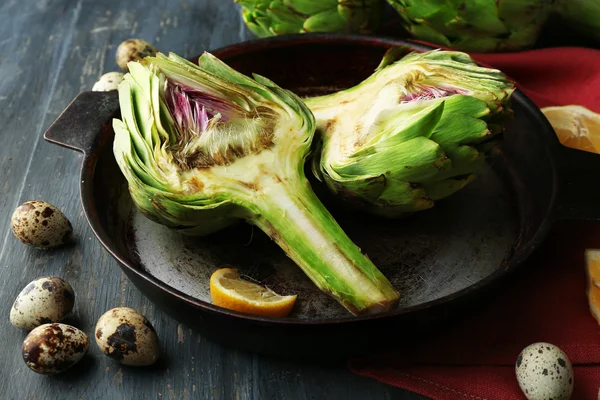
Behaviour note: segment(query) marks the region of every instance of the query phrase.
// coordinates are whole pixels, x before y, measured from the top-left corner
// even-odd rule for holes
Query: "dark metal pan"
[[[44,134],[48,141],[84,152],[80,191],[83,209],[91,227],[98,239],[120,264],[129,279],[150,299],[180,321],[226,344],[264,353],[292,355],[354,354],[375,351],[431,330],[460,316],[467,317],[474,304],[486,304],[481,296],[498,287],[510,291],[510,280],[500,279],[522,264],[540,244],[555,221],[563,219],[600,217],[600,192],[590,183],[600,170],[600,156],[561,147],[548,122],[536,106],[518,90],[513,95],[515,116],[507,125],[502,143],[494,149],[484,170],[475,182],[430,210],[399,220],[388,220],[345,210],[315,182],[313,186],[347,233],[369,256],[400,292],[402,296],[398,310],[380,315],[353,316],[317,289],[268,237],[258,230],[242,224],[207,237],[195,238],[182,237],[164,227],[149,221],[135,210],[129,196],[126,183],[113,158],[111,118],[119,116],[117,93],[82,92]],[[391,39],[315,34],[250,41],[213,51],[215,55],[243,73],[259,73],[302,96],[326,93],[354,85],[372,73],[387,48],[396,45],[407,45],[424,52],[428,47]],[[297,293],[300,297],[293,315],[284,319],[255,317],[222,309],[211,304],[208,287],[209,276],[214,270],[230,265],[283,294]]]

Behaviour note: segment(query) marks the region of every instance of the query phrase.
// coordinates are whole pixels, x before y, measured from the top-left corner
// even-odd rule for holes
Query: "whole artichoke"
[[[314,114],[322,143],[320,152],[313,160],[313,172],[338,196],[354,205],[380,215],[396,217],[433,207],[436,201],[447,197],[471,182],[482,165],[491,139],[501,132],[500,122],[510,111],[510,98],[515,86],[500,71],[479,66],[465,53],[436,50],[423,53],[411,52],[405,47],[389,49],[375,73],[355,87],[329,95],[304,100]]]
[[[311,112],[297,96],[263,77],[256,75],[252,79],[232,69],[209,53],[205,53],[196,65],[173,54],[160,54],[127,64],[129,72],[119,86],[121,118],[113,121],[115,136],[113,148],[116,161],[127,180],[132,199],[141,212],[154,221],[190,235],[205,235],[242,220],[257,226],[273,239],[322,291],[326,292],[353,313],[369,313],[388,310],[397,303],[398,294],[384,276],[348,237],[313,192],[304,172],[304,165],[309,153],[315,129],[315,121]]]
[[[541,28],[547,20],[554,0],[387,0],[400,14],[403,25],[415,38],[458,50],[472,52],[490,52],[513,51],[533,46],[539,37]]]
[[[250,30],[259,37],[314,32],[334,32],[370,34],[380,25],[383,11],[384,0],[234,0],[242,6],[242,13],[243,19]]]
[[[596,0],[557,0],[554,7],[555,11],[562,20],[576,30],[584,34],[597,40],[600,40],[600,1]]]

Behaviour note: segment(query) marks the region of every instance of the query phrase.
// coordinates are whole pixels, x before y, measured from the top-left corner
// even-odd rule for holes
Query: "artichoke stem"
[[[254,203],[258,208],[256,215],[250,222],[257,226],[271,237],[320,289],[331,296],[354,315],[384,312],[393,308],[397,305],[399,294],[386,278],[349,238],[313,192],[307,180],[292,183],[288,180],[273,179],[261,191],[260,199]]]

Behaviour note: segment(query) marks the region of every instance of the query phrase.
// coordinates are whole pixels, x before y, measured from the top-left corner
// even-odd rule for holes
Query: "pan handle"
[[[101,92],[86,91],[79,94],[60,115],[44,134],[44,138],[52,143],[88,154],[95,146],[98,139],[102,137],[101,133],[106,129],[112,129],[112,119],[119,116],[120,111],[117,91]]]
[[[559,200],[559,206],[557,210],[557,215],[559,219],[581,220],[600,220],[600,154],[583,151],[561,146],[562,160],[562,171],[564,178],[564,183]]]

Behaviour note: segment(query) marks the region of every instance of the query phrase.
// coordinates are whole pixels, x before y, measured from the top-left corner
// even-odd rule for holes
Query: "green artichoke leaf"
[[[347,31],[351,32],[370,33],[379,27],[384,8],[384,2],[377,0],[364,0],[360,2],[345,0],[343,0],[338,2],[337,10],[342,19],[347,22],[348,26]]]
[[[434,43],[443,46],[448,47],[465,48],[462,42],[454,43],[446,36],[442,33],[435,29],[427,25],[415,24],[414,25],[410,25],[407,29],[409,33],[413,36],[422,40],[430,43]]]
[[[242,9],[242,18],[244,22],[249,29],[254,34],[259,37],[266,37],[274,35],[274,33],[271,24],[271,19],[267,17],[262,15],[262,13],[257,12],[247,9]]]
[[[328,95],[305,99],[316,119],[317,133],[322,144],[316,154],[318,161],[313,160],[313,173],[322,179],[333,193],[344,199],[361,198],[363,202],[352,202],[358,207],[377,214],[395,217],[430,208],[438,201],[456,192],[473,180],[484,164],[489,143],[501,134],[504,119],[512,113],[510,99],[515,88],[514,83],[498,70],[477,65],[469,55],[461,52],[436,50],[406,53],[406,48],[392,48],[386,53],[377,69],[359,85]],[[382,191],[369,180],[369,187],[361,188],[360,183],[368,184],[364,178],[384,177],[386,182]]]
[[[302,25],[306,18],[306,16],[299,12],[291,12],[291,8],[277,1],[273,1],[267,9],[266,15],[273,21],[280,23],[287,23],[291,25],[300,26]]]
[[[376,153],[359,159],[351,159],[346,163],[334,166],[337,172],[343,176],[375,174],[385,170],[385,176],[410,182],[421,183],[433,178],[442,171],[451,168],[451,161],[446,155],[440,145],[435,142],[424,137],[417,137],[408,141],[389,146],[376,147]]]
[[[408,46],[394,46],[386,51],[381,61],[377,67],[374,74],[384,69],[388,66],[400,60],[408,54],[412,53],[412,49]]]
[[[151,102],[154,104],[161,104],[161,106],[157,108],[152,108],[154,121],[156,125],[156,128],[160,137],[158,143],[172,143],[176,141],[176,134],[172,128],[174,122],[166,106],[160,102],[160,88],[164,86],[165,81],[156,76],[152,76],[151,97],[152,95]],[[165,149],[158,146],[155,146],[155,157],[159,156],[156,153],[159,149],[161,152]],[[165,125],[161,122],[165,120]]]
[[[273,23],[269,21],[267,22],[263,22],[267,25],[271,24],[268,28],[269,34],[265,36],[272,36],[292,34],[296,34],[299,28],[297,24],[282,22]]]
[[[282,4],[289,9],[293,9],[299,13],[306,15],[313,15],[332,10],[336,8],[338,4],[338,0],[322,0],[318,1],[310,0],[283,0]]]
[[[358,136],[354,144],[355,148],[360,149],[352,154],[352,158],[362,157],[366,152],[370,153],[373,146],[375,152],[384,147],[388,147],[405,142],[420,136],[429,137],[443,114],[444,100],[438,100],[431,102],[424,102],[418,101],[387,108],[378,109],[377,102],[388,97],[384,95],[377,99],[375,105],[371,110],[376,113],[374,117],[368,111],[363,120],[368,128],[364,134]]]
[[[148,185],[155,187],[164,188],[168,187],[160,180],[155,179],[151,172],[146,169],[142,161],[132,149],[133,148],[129,130],[124,122],[120,120],[115,120],[113,126],[115,133],[115,145],[128,151],[119,154],[116,159],[120,167],[129,173],[129,177],[134,177]]]
[[[444,99],[444,110],[445,114],[461,114],[476,119],[485,119],[491,115],[491,111],[485,101],[479,99],[479,98],[468,95],[454,95]],[[485,96],[484,92],[483,96]]]
[[[158,133],[157,129],[153,122],[154,117],[151,108],[143,107],[136,107],[134,110],[136,114],[136,120],[138,124],[138,130],[148,137],[143,138],[152,149],[155,144],[159,142]],[[145,74],[141,73],[137,75],[138,79],[133,78],[134,75],[129,75],[127,79],[132,87],[131,87],[130,91],[132,95],[132,99],[135,104],[142,103],[151,96],[152,91],[151,86],[151,78],[150,74]],[[132,69],[136,67],[136,65],[132,65]]]
[[[542,25],[547,19],[549,8],[549,2],[537,0],[504,0],[497,3],[497,16],[510,16],[510,18],[504,18],[504,24],[512,31],[520,31],[524,29],[529,29],[533,28],[538,32]],[[582,0],[591,4],[595,1]],[[574,3],[574,0],[567,0],[571,3]]]
[[[469,115],[460,113],[446,113],[435,128],[434,132],[431,136],[431,140],[439,144],[446,152],[455,147],[465,144],[477,144],[489,138],[492,134],[488,128],[487,123],[483,120],[471,117]]]
[[[396,10],[405,29],[418,39],[438,44],[461,51],[480,52],[490,52],[523,50],[534,45],[538,38],[542,26],[549,18],[554,0],[386,0]],[[584,0],[562,0],[566,4],[571,4],[575,1],[589,4],[597,2]]]
[[[270,5],[272,1],[273,0],[234,0],[238,3],[243,7],[243,10],[252,11],[250,12],[261,11],[265,11]]]
[[[298,34],[310,32],[336,32],[369,34],[374,32],[379,27],[383,14],[384,0],[243,0],[234,0],[242,6],[242,16],[245,23],[254,34],[260,37],[272,36],[286,34]]]
[[[475,1],[471,4],[462,8],[457,8],[457,19],[449,22],[446,26],[445,33],[450,34],[457,29],[467,29],[473,32],[477,31],[490,36],[504,35],[510,33],[504,22],[499,19],[498,10],[491,3],[496,0],[490,0],[488,1]]]
[[[448,21],[456,16],[456,10],[459,5],[460,0],[432,0],[434,1],[411,2],[399,1],[400,4],[405,3],[405,11],[404,15],[410,19],[419,20],[427,19],[437,15],[440,19],[445,13],[445,18],[442,19]]]
[[[415,212],[429,209],[434,206],[434,202],[422,186],[412,184],[403,180],[395,180],[391,178],[387,180],[385,189],[382,194],[377,200],[376,204],[371,203],[371,208],[366,209],[373,213],[395,218],[404,216]]]
[[[119,93],[120,102],[122,111],[126,113],[124,119],[128,122],[120,121],[114,127],[116,132],[129,132],[126,136],[116,136],[115,140],[119,141],[120,145],[129,149],[123,157],[128,158],[121,161],[123,163],[127,162],[135,171],[137,175],[146,183],[155,187],[167,188],[169,184],[157,173],[161,165],[156,165],[151,157],[153,151],[144,139],[142,134],[138,131],[138,123],[134,112],[127,113],[127,109],[132,111],[132,97],[130,91],[128,96],[124,91]],[[124,81],[122,84],[132,90],[129,81]],[[135,147],[135,151],[131,150]]]
[[[372,262],[344,232],[313,192],[304,172],[304,164],[309,154],[316,127],[313,114],[297,95],[280,87],[268,78],[257,75],[252,78],[236,71],[209,53],[203,54],[195,64],[172,53],[168,55],[160,53],[129,64],[129,72],[119,87],[121,118],[113,121],[114,135],[113,152],[118,165],[128,183],[131,198],[141,213],[153,221],[187,235],[206,235],[242,221],[255,225],[268,234],[323,292],[331,296],[349,311],[356,314],[381,312],[393,309],[400,295]]]
[[[123,110],[123,121],[129,130],[134,133],[131,137],[137,155],[143,163],[149,163],[151,158],[152,150],[149,144],[145,140],[138,128],[137,117],[137,112],[133,111],[135,110],[134,103],[136,99],[134,95],[132,86],[129,80],[124,80],[123,86],[128,86],[128,90],[119,91],[119,100],[120,106]]]
[[[348,23],[337,10],[331,10],[322,12],[312,15],[306,19],[303,25],[303,31],[308,32],[343,32],[346,28]]]
[[[600,3],[596,0],[556,0],[553,10],[554,14],[562,21],[577,31],[595,40],[600,40]],[[512,0],[511,3],[516,1]]]
[[[386,186],[386,178],[382,175],[376,176],[362,175],[354,175],[346,178],[341,175],[335,170],[327,170],[325,177],[326,184],[344,200],[357,203],[363,205],[376,200],[381,196]]]
[[[470,183],[476,178],[476,174],[470,174],[463,178],[456,178],[446,179],[430,183],[423,186],[424,191],[426,192],[429,199],[432,200],[432,205],[434,201],[441,200],[454,194],[466,186]]]
[[[476,148],[472,146],[459,146],[448,150],[447,155],[452,161],[452,168],[450,168],[440,171],[436,178],[422,184],[425,185],[430,182],[459,177],[471,174],[476,175],[482,167],[485,161],[485,156]]]

